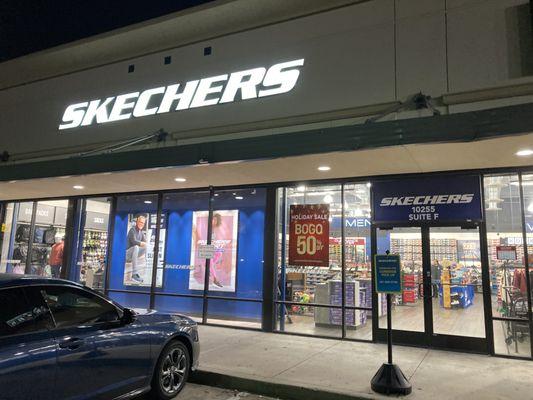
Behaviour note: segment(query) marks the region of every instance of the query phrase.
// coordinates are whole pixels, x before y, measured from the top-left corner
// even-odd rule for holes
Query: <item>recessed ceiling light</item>
[[[331,204],[333,202],[333,198],[332,196],[328,194],[329,195],[324,196],[323,201],[327,204]]]
[[[331,170],[331,167],[327,166],[323,165],[325,166],[319,166],[318,169],[320,171],[324,171],[322,172],[329,171]]]
[[[369,189],[372,185],[372,183],[371,182],[367,182],[366,185]]]
[[[295,189],[299,192],[305,192],[306,188],[306,186],[305,185],[301,185],[299,186]]]
[[[186,179],[181,177],[178,177],[174,179],[176,182],[186,182]]]
[[[215,193],[214,196],[217,197],[220,195],[217,193]]]
[[[145,200],[144,203],[147,204],[152,204],[152,201],[148,200]]]
[[[517,152],[516,153],[517,156],[529,156],[533,155],[533,150],[531,149],[524,149]]]
[[[243,200],[243,197],[241,196],[236,196],[235,199],[239,200]]]
[[[72,187],[76,190],[83,190],[85,187],[81,185],[75,185]]]

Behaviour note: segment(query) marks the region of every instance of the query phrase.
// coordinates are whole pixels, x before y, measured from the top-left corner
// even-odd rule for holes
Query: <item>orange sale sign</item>
[[[329,267],[329,204],[316,204],[314,205],[290,205],[290,212],[289,241],[289,265],[300,266],[312,266]]]

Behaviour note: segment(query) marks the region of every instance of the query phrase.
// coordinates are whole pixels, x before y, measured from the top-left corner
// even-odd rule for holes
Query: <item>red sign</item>
[[[497,258],[499,260],[516,260],[517,258],[517,253],[516,246],[496,246]]]
[[[329,205],[325,204],[317,204],[315,205],[290,205],[290,212],[289,241],[289,265],[302,266],[310,266],[329,267]]]

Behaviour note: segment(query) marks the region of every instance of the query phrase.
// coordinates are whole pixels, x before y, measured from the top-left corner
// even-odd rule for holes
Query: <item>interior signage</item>
[[[64,112],[58,130],[63,130],[129,119],[133,117],[141,117],[195,108],[235,102],[237,100],[247,100],[276,95],[289,92],[296,86],[300,73],[300,69],[304,64],[304,58],[276,64],[268,68],[261,67],[189,81],[183,84],[179,83],[147,89],[108,97],[104,99],[96,99],[69,105]]]
[[[343,220],[345,220],[345,228],[368,228],[372,225],[370,219],[362,217],[359,218],[355,217],[347,217]],[[340,229],[342,224],[341,223],[341,217],[333,217],[330,223],[330,227],[333,229]]]
[[[298,266],[312,266],[329,267],[329,204],[315,204],[313,205],[290,205],[290,212],[289,241],[289,265]]]
[[[373,187],[374,222],[406,222],[421,223],[455,221],[477,221],[482,219],[480,185],[479,177],[474,175],[467,175],[463,176],[448,176],[413,178],[401,180],[376,182]]]

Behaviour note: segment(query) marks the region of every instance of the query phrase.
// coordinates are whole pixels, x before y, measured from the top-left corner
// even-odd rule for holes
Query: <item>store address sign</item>
[[[276,95],[289,92],[296,86],[300,73],[300,69],[304,64],[304,58],[276,64],[268,68],[262,67],[189,81],[182,85],[178,83],[120,95],[73,104],[68,106],[63,114],[59,130],[64,130],[78,127],[129,119],[133,117],[141,117],[219,104],[236,102],[238,92],[241,100],[247,100]]]

